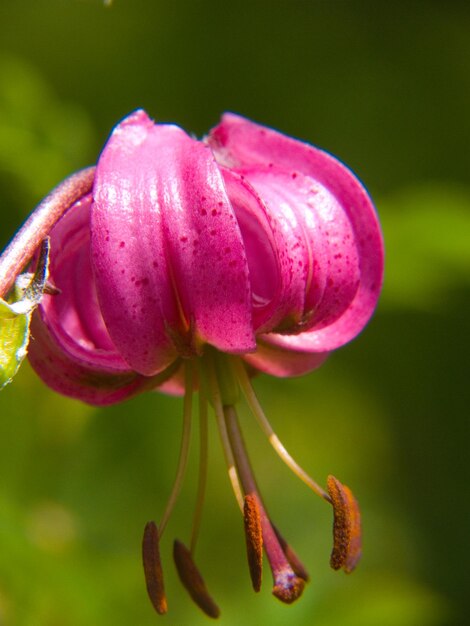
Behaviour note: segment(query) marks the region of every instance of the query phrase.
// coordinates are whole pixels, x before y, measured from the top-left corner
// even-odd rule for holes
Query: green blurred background
[[[221,0],[115,0],[110,8],[98,0],[0,0],[0,242],[3,247],[35,204],[68,173],[94,162],[113,125],[134,108],[143,107],[157,120],[173,121],[200,136],[216,123],[221,112],[229,109],[321,146],[347,162],[365,182],[376,201],[386,237],[387,267],[383,296],[376,316],[360,339],[336,353],[316,374],[282,383],[262,376],[254,382],[263,404],[285,445],[320,482],[331,472],[353,487],[362,505],[365,531],[363,563],[349,578],[328,569],[332,515],[274,456],[247,412],[242,411],[243,424],[265,498],[276,521],[306,563],[312,579],[300,602],[288,608],[271,598],[268,572],[261,595],[250,592],[241,521],[231,494],[216,433],[211,433],[210,477],[198,561],[227,625],[402,626],[460,626],[469,622],[468,555],[470,515],[468,507],[468,336],[470,261],[469,107],[470,103],[470,7],[468,2],[449,1]],[[146,520],[160,517],[173,478],[179,446],[182,402],[152,393],[102,411],[59,397],[44,387],[25,364],[17,378],[0,396],[0,625],[11,626],[152,625],[163,619],[167,625],[205,624],[208,620],[194,607],[176,579],[169,549],[174,536],[187,541],[195,492],[196,450],[191,457],[191,471],[164,540],[163,555],[170,612],[162,619],[154,614],[146,596],[140,562],[140,538]]]

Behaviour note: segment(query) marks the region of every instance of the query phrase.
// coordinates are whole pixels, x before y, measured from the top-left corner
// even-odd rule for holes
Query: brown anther
[[[330,559],[330,564],[333,569],[337,570],[342,568],[346,573],[352,572],[361,558],[362,551],[361,530],[361,520],[359,507],[355,498],[350,489],[339,481],[333,476],[329,476],[327,481],[328,491],[332,502],[334,514],[333,532],[334,544]]]
[[[255,592],[259,592],[261,588],[262,576],[263,542],[260,512],[257,498],[255,494],[246,494],[244,501],[244,519],[247,554],[250,573],[253,588]]]
[[[218,618],[220,614],[220,610],[211,597],[200,573],[193,560],[191,553],[186,546],[177,540],[174,543],[173,555],[178,574],[181,581],[193,600],[205,614],[212,618]]]
[[[162,615],[166,613],[168,609],[164,587],[163,574],[160,556],[159,545],[159,536],[158,529],[155,522],[151,521],[146,524],[143,537],[142,550],[143,563],[146,582],[147,591],[152,604],[157,612]]]
[[[306,582],[310,581],[309,580],[309,575],[306,569],[293,549],[287,542],[276,527],[273,524],[273,528],[276,535],[287,560],[292,568],[295,574]]]
[[[343,567],[344,572],[349,574],[355,569],[361,558],[362,554],[362,533],[360,509],[357,501],[350,489],[346,486],[345,489],[348,500],[351,519],[351,536],[347,559]]]
[[[283,570],[276,572],[275,579],[275,583],[272,592],[274,596],[284,603],[290,604],[297,600],[301,595],[305,585],[305,581],[301,578],[295,575],[292,570],[289,568],[284,571]]]

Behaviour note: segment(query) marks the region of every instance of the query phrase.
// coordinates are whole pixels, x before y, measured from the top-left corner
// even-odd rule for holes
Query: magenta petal
[[[244,355],[244,360],[256,369],[268,374],[280,377],[290,377],[303,375],[319,367],[325,361],[330,352],[310,352],[303,350],[300,342],[298,347],[294,345],[284,346],[282,342],[278,341],[279,335],[271,334],[263,335],[259,338],[257,351],[255,353]]]
[[[54,228],[51,233],[51,248],[49,269],[51,282],[61,291],[58,295],[44,297],[40,306],[41,317],[62,350],[81,363],[116,372],[131,370],[128,365],[119,355],[108,333],[102,317],[95,288],[90,259],[90,231],[89,227],[91,195],[87,195],[71,207]]]
[[[310,178],[298,173],[293,177],[291,173],[273,166],[268,168],[253,167],[242,170],[245,178],[253,185],[265,202],[272,224],[277,224],[276,234],[284,238],[287,253],[283,267],[284,296],[283,301],[285,320],[281,328],[295,332],[299,329],[327,326],[337,319],[349,306],[356,293],[359,282],[359,273],[357,253],[351,225],[341,206],[327,189]]]
[[[90,194],[72,206],[51,232],[50,281],[61,290],[57,295],[44,297],[39,309],[33,316],[31,326],[32,340],[29,347],[29,358],[33,367],[42,379],[56,391],[92,404],[100,405],[118,402],[137,393],[148,384],[147,380],[131,371],[117,352],[108,334],[99,309],[90,263],[89,218],[91,199]]]
[[[94,365],[73,357],[63,349],[42,319],[37,311],[32,317],[31,330],[32,338],[28,354],[31,365],[43,381],[54,390],[69,397],[76,398],[93,405],[107,405],[120,402],[135,395],[148,388],[149,380],[131,371],[114,370],[100,365]]]
[[[92,214],[92,256],[101,308],[108,330],[119,351],[135,370],[149,376],[163,369],[180,353],[198,351],[200,344],[206,341],[225,352],[245,352],[255,348],[251,314],[251,295],[248,279],[248,268],[242,240],[233,211],[227,197],[222,177],[211,152],[205,145],[192,139],[177,126],[155,125],[143,111],[138,111],[118,125],[104,149],[97,167]]]
[[[234,211],[241,234],[248,265],[252,299],[253,326],[257,333],[277,325],[283,315],[282,305],[283,301],[282,266],[287,256],[287,249],[279,247],[285,243],[279,241],[265,206],[251,185],[242,176],[222,167],[222,173],[230,201]]]
[[[342,209],[350,224],[356,250],[359,273],[359,283],[350,303],[338,318],[335,313],[334,292],[327,296],[322,305],[330,319],[327,326],[322,327],[322,320],[315,316],[316,323],[310,331],[300,336],[308,336],[309,350],[326,351],[339,347],[354,337],[366,324],[376,305],[382,282],[383,262],[383,243],[375,210],[364,188],[349,170],[332,156],[318,149],[232,114],[225,114],[220,125],[213,130],[208,141],[219,161],[223,165],[248,172],[261,167],[267,169],[274,166],[287,172],[293,177],[300,174],[311,179],[314,184],[322,186]],[[289,338],[285,339],[285,345],[289,345]]]

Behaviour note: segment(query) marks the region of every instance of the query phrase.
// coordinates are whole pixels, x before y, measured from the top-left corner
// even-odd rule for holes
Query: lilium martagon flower
[[[364,187],[345,166],[328,153],[233,114],[226,114],[204,140],[198,141],[173,124],[156,124],[140,109],[123,120],[112,132],[95,166],[74,174],[48,195],[25,224],[0,260],[0,294],[4,294],[46,234],[50,237],[49,281],[57,291],[44,295],[32,316],[29,360],[40,377],[55,391],[94,405],[109,405],[148,390],[184,395],[183,428],[180,456],[173,488],[159,523],[147,522],[141,549],[148,595],[158,613],[167,611],[159,545],[180,491],[188,459],[194,399],[197,393],[200,457],[198,494],[188,547],[178,540],[174,544],[174,559],[180,579],[197,605],[212,618],[220,614],[196,565],[194,556],[201,520],[207,469],[209,407],[214,413],[232,488],[243,518],[250,575],[255,592],[261,588],[263,550],[273,575],[273,595],[288,605],[299,598],[308,579],[307,571],[272,521],[252,471],[236,411],[242,396],[277,454],[296,475],[333,510],[333,547],[330,566],[351,573],[361,556],[361,528],[359,508],[351,490],[331,475],[325,490],[305,472],[283,446],[264,413],[251,383],[257,371],[280,377],[301,376],[319,367],[330,353],[353,339],[364,328],[375,308],[382,283],[383,243],[375,209]]]

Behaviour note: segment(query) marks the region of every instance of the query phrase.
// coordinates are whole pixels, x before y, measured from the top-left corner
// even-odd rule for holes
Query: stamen
[[[220,614],[220,610],[210,595],[203,579],[191,556],[191,552],[180,542],[175,539],[173,554],[176,567],[181,581],[195,603],[211,618],[218,618]]]
[[[244,500],[235,464],[235,460],[233,454],[225,422],[224,410],[213,362],[211,358],[210,351],[203,362],[206,366],[203,372],[207,377],[210,394],[210,398],[216,417],[218,429],[223,449],[229,476],[236,499],[240,509],[243,513],[244,504]]]
[[[174,484],[159,526],[159,533],[161,537],[180,493],[187,464],[191,430],[193,383],[193,364],[191,360],[187,360],[185,364],[185,390],[183,416],[183,430],[177,470]]]
[[[251,410],[275,451],[288,467],[313,491],[328,502],[331,502],[331,498],[325,490],[313,480],[293,458],[287,451],[276,435],[263,410],[256,396],[243,363],[239,358],[232,358],[231,362],[244,395]]]
[[[264,506],[254,477],[238,423],[237,415],[234,406],[225,406],[224,410],[227,429],[237,468],[246,495],[255,495],[258,506],[264,547],[272,572],[274,585],[272,593],[283,602],[290,604],[301,596],[305,583],[303,579],[297,576],[288,561],[272,526]]]
[[[164,586],[163,576],[159,548],[159,536],[158,529],[155,522],[151,521],[146,524],[143,537],[142,550],[142,555],[147,591],[152,604],[157,612],[162,615],[166,613],[168,609]]]
[[[337,570],[342,568],[346,573],[351,573],[357,565],[361,557],[362,552],[361,529],[361,520],[359,506],[354,496],[349,488],[338,481],[335,477],[330,475],[328,479],[327,483],[333,506],[334,516],[333,530],[334,544],[330,559],[330,564],[333,569]]]
[[[207,406],[208,404],[204,381],[201,379],[199,393],[199,416],[200,438],[198,489],[190,542],[190,549],[192,556],[194,554],[200,528],[205,494],[207,480],[208,458],[208,415]]]
[[[255,592],[259,592],[261,588],[262,576],[262,557],[263,543],[260,512],[256,496],[252,494],[245,495],[244,508],[244,513],[245,533],[247,550],[247,554],[250,572],[253,588]]]

